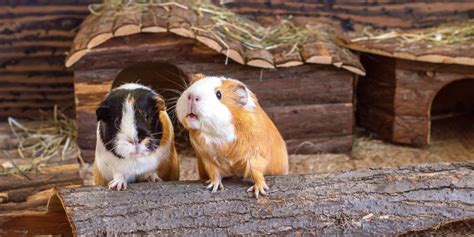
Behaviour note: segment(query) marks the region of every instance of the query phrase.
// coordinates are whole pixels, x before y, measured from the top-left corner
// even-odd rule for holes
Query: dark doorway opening
[[[442,153],[452,161],[467,160],[474,159],[474,79],[464,79],[450,83],[439,90],[432,102],[431,109],[431,120],[430,147],[438,149],[443,149]]]

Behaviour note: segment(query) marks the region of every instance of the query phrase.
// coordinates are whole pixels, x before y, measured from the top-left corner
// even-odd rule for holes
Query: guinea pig
[[[151,88],[136,83],[128,83],[112,90],[105,98],[96,111],[97,121],[97,137],[94,166],[94,184],[99,185],[107,185],[111,189],[123,190],[127,189],[127,183],[139,181],[156,181],[160,179],[164,181],[179,180],[179,162],[174,143],[174,130],[170,119],[166,111],[164,99]]]
[[[190,140],[198,161],[198,169],[201,179],[209,179],[207,188],[214,192],[223,187],[221,178],[235,176],[249,178],[254,183],[246,192],[253,192],[258,199],[259,194],[266,195],[267,186],[264,175],[284,175],[288,173],[288,158],[286,145],[277,128],[259,104],[255,95],[240,81],[223,77],[215,77],[198,74],[191,80],[191,84],[181,95],[177,102],[176,110],[179,121],[189,132]]]

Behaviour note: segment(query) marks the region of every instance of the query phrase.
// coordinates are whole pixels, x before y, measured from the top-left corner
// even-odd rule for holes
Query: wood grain
[[[256,200],[244,191],[250,185],[240,180],[224,180],[225,189],[216,193],[210,193],[201,182],[173,182],[132,184],[126,192],[119,192],[102,187],[86,187],[62,189],[57,197],[61,202],[54,201],[50,208],[64,209],[72,226],[72,230],[75,235],[144,235],[148,234],[167,235],[225,235],[284,235],[293,234],[327,236],[350,235],[400,235],[408,232],[434,230],[449,223],[473,220],[474,212],[472,194],[474,190],[474,165],[471,161],[462,163],[423,164],[392,169],[362,169],[346,172],[297,176],[266,177],[270,189],[269,196]]]

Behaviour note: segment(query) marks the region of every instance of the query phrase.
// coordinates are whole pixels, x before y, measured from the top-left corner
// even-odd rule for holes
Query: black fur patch
[[[162,125],[159,119],[159,110],[157,106],[156,98],[157,94],[145,89],[136,89],[132,90],[120,89],[116,89],[111,91],[96,111],[97,120],[99,121],[99,132],[101,141],[105,144],[106,149],[110,151],[116,156],[120,158],[123,158],[115,152],[114,148],[116,138],[120,128],[122,120],[122,113],[123,105],[129,96],[135,100],[134,108],[135,116],[135,123],[139,142],[146,138],[150,138],[150,141],[147,148],[151,151],[156,150],[159,146],[162,135]]]

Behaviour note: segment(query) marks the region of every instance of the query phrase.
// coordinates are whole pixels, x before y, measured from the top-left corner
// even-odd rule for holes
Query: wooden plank
[[[290,139],[314,137],[321,137],[347,135],[352,134],[353,128],[353,115],[352,104],[348,103],[343,104],[331,104],[309,105],[289,106],[264,108],[279,130],[285,139]]]
[[[290,68],[285,71],[268,72],[263,79],[254,78],[250,75],[236,77],[245,83],[253,92],[257,94],[260,104],[265,107],[274,106],[312,104],[341,103],[352,103],[352,93],[353,89],[352,78],[349,73],[311,69],[309,65],[308,67],[304,67]],[[330,80],[318,80],[318,78],[330,78]]]

